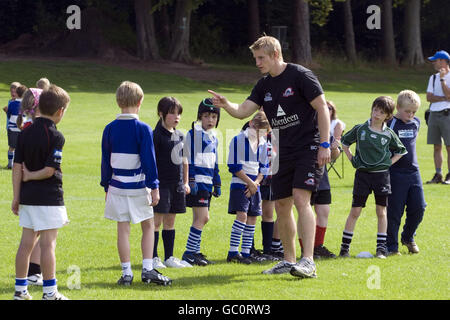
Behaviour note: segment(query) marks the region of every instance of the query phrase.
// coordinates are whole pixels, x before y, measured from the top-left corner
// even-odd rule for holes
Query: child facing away
[[[388,196],[391,192],[389,173],[389,167],[400,159],[407,151],[396,134],[385,123],[392,118],[395,104],[391,97],[381,96],[373,101],[370,119],[364,123],[355,126],[343,136],[342,141],[343,150],[356,170],[354,181],[352,207],[348,216],[343,233],[340,255],[342,257],[350,257],[349,252],[355,226],[369,195],[373,190],[375,198],[377,219],[378,219],[376,257],[385,259],[387,254],[386,241],[387,224],[386,209]],[[351,152],[349,146],[356,142],[355,156]],[[391,157],[391,150],[394,155]]]
[[[14,300],[28,300],[32,298],[28,293],[27,287],[28,285],[27,276],[31,252],[36,244],[38,236],[41,250],[41,266],[43,278],[43,300],[63,300],[68,299],[58,292],[55,275],[56,269],[55,249],[58,229],[68,223],[68,219],[63,197],[61,164],[62,158],[62,151],[65,141],[64,136],[57,130],[56,126],[62,119],[67,109],[70,99],[66,91],[53,84],[47,91],[43,92],[40,98],[40,104],[41,116],[36,119],[34,125],[19,134],[16,154],[13,169],[13,195],[12,210],[14,214],[19,215],[19,225],[23,228],[22,237],[16,257],[16,278]]]
[[[29,126],[34,122],[35,118],[40,116],[39,108],[38,108],[40,96],[43,90],[38,88],[31,88],[27,90],[26,89],[21,102],[19,115],[23,115],[18,117],[16,122],[17,126],[20,130],[23,130]]]
[[[267,144],[264,138],[269,130],[270,125],[264,112],[259,110],[255,115],[250,122],[248,128],[242,131],[232,139],[229,149],[228,167],[233,176],[231,180],[228,213],[237,215],[233,223],[230,238],[230,248],[227,257],[227,262],[235,262],[247,264],[254,262],[262,261],[255,256],[251,256],[251,250],[254,237],[256,221],[258,216],[262,215],[261,204],[261,194],[259,189],[259,185],[262,180],[268,173],[269,167],[269,163],[267,155]],[[241,243],[241,252],[239,252],[239,246]]]
[[[154,268],[161,268],[170,267],[175,268],[192,267],[187,262],[180,260],[173,255],[175,239],[175,219],[177,214],[181,214],[186,212],[186,194],[190,193],[188,177],[188,165],[186,159],[182,157],[182,152],[184,140],[184,134],[175,128],[179,123],[183,109],[181,104],[175,97],[164,97],[159,102],[157,108],[159,119],[154,131],[153,138],[158,171],[160,199],[158,203],[154,208],[155,215],[154,219],[155,229],[155,235],[153,257],[153,262]],[[159,236],[159,228],[163,223],[162,237],[165,253],[163,264],[159,258],[157,251]]]
[[[401,237],[401,243],[407,247],[410,253],[419,253],[419,248],[414,240],[415,233],[423,217],[426,205],[418,163],[416,149],[416,141],[420,126],[420,121],[415,115],[420,106],[420,98],[414,91],[408,90],[404,90],[399,93],[397,100],[397,113],[387,124],[399,137],[401,142],[405,145],[408,154],[390,167],[390,176],[392,192],[388,199],[387,216],[388,223],[387,232],[387,244],[388,254],[393,255],[399,255],[398,246],[398,233],[405,207],[406,207],[406,218]]]
[[[186,197],[186,205],[193,208],[193,220],[188,237],[185,251],[181,259],[192,265],[207,266],[205,265],[212,264],[201,251],[201,237],[203,229],[209,219],[209,209],[212,196],[217,197],[221,196],[221,179],[219,173],[217,150],[218,148],[218,141],[213,129],[218,127],[220,116],[220,109],[214,106],[210,98],[206,98],[199,104],[197,116],[198,123],[193,122],[192,128],[187,135],[184,150],[189,166],[189,179],[190,193]]]
[[[116,91],[116,100],[121,112],[116,119],[107,125],[103,131],[102,142],[101,183],[106,193],[105,218],[117,221],[118,251],[122,269],[122,275],[117,283],[128,286],[132,284],[133,276],[131,265],[129,237],[130,233],[130,220],[133,224],[140,223],[142,231],[141,247],[142,253],[142,267],[141,280],[146,283],[155,283],[159,285],[170,285],[172,281],[153,268],[152,260],[154,239],[153,207],[159,202],[159,185],[153,141],[153,133],[150,126],[140,121],[138,116],[144,96],[142,88],[135,82],[123,81]]]
[[[20,105],[22,100],[22,96],[28,88],[24,85],[20,85],[15,89],[16,94],[16,98],[8,103],[7,110],[7,117],[8,121],[7,125],[8,147],[9,145],[8,154],[8,163],[7,168],[11,170],[13,163],[14,155],[18,137],[20,130],[17,126],[17,120],[20,115]]]

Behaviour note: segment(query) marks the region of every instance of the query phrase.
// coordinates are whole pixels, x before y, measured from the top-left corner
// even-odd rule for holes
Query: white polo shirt
[[[434,94],[436,96],[444,96],[444,94],[440,80],[440,75],[441,74],[437,73],[435,78],[434,89],[433,91],[433,76],[430,76],[430,78],[428,84],[427,92]],[[430,108],[431,112],[438,112],[446,109],[450,109],[450,101],[446,100],[448,101],[442,101],[431,103]],[[450,73],[447,73],[444,78],[447,85],[447,87],[450,82]]]

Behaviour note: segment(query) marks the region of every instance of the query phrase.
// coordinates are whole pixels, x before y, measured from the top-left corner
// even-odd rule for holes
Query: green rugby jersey
[[[366,122],[355,126],[342,137],[342,145],[348,147],[356,142],[356,147],[355,154],[351,162],[354,168],[364,171],[368,171],[372,172],[379,171],[387,171],[392,164],[391,159],[392,154],[407,154],[406,148],[392,129],[383,124],[382,132],[375,131],[370,128],[371,119]]]

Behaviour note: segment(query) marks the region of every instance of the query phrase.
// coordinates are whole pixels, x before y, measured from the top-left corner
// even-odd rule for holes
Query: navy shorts
[[[312,193],[311,198],[310,204],[313,205],[317,204],[318,205],[324,205],[331,204],[331,192],[328,188],[328,190],[319,190],[315,192]]]
[[[271,185],[270,184],[268,185],[260,185],[260,187],[261,199],[265,201],[273,201],[273,194]]]
[[[171,213],[175,214],[182,213],[186,213],[186,197],[184,188],[184,184],[175,184],[170,186],[160,186],[159,190],[160,198],[158,205],[154,207],[154,212],[162,214]]]
[[[240,212],[246,212],[248,216],[262,216],[261,203],[261,194],[259,191],[249,198],[245,197],[245,190],[239,189],[231,189],[230,192],[229,204],[228,209],[228,213],[235,214],[239,211]]]
[[[199,190],[196,195],[194,195],[190,194],[186,195],[186,206],[189,207],[210,207],[210,203],[212,195],[212,193],[206,190]]]
[[[9,147],[15,149],[17,145],[18,135],[19,137],[19,132],[15,131],[8,130],[7,132],[8,144]]]

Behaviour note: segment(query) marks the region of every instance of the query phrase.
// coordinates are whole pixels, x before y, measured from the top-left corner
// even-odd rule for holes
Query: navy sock
[[[171,230],[163,230],[162,232],[163,246],[164,244],[165,260],[166,260],[172,256],[173,256],[174,243],[175,239],[175,229]]]

